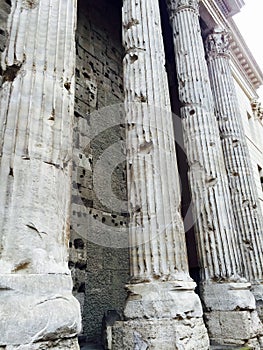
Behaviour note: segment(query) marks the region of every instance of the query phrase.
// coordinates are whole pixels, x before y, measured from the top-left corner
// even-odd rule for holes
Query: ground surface
[[[226,346],[218,345],[214,345],[210,347],[210,350],[247,350],[247,348]],[[104,349],[100,346],[95,344],[82,344],[84,345],[80,345],[80,350],[102,350]],[[123,350],[125,350],[124,348]]]

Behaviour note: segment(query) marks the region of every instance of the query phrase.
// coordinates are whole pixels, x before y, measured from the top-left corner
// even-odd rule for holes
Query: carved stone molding
[[[243,0],[216,0],[217,5],[218,5],[222,12],[227,18],[234,15],[240,11],[244,4],[245,4]]]
[[[206,51],[208,58],[212,56],[214,57],[219,56],[225,56],[230,57],[230,49],[229,51],[230,44],[230,40],[229,33],[224,30],[220,28],[215,28],[212,33],[208,35],[206,39],[205,44]]]

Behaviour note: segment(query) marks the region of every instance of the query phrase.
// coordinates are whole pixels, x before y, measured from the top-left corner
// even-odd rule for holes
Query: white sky
[[[263,71],[263,0],[245,0],[245,4],[241,10],[241,12],[237,14],[233,17],[243,37],[262,71]],[[262,85],[258,91],[257,91],[260,96],[261,101],[263,102],[263,88]]]

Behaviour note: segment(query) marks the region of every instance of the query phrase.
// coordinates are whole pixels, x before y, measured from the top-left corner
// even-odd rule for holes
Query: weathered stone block
[[[130,293],[125,309],[125,316],[127,319],[150,318],[180,318],[184,319],[191,317],[202,317],[202,309],[199,297],[193,291],[196,283],[191,282],[185,282],[161,282],[141,283],[128,286]]]
[[[262,325],[261,325],[256,312],[244,311],[213,311],[210,313],[205,313],[205,317],[208,328],[212,339],[218,343],[225,344],[234,343],[232,344],[242,345],[246,344],[249,339],[256,338],[258,334],[262,333]]]
[[[202,299],[204,303],[207,310],[229,311],[234,310],[244,309],[251,310],[255,310],[256,306],[254,297],[250,290],[250,283],[204,283],[200,285],[200,290],[202,294]]]
[[[203,320],[197,318],[184,320],[168,319],[164,318],[164,319],[133,320],[116,322],[112,331],[112,350],[132,350],[136,349],[145,350],[172,350],[176,349],[191,350],[204,350],[209,349],[209,343],[206,331],[206,329],[203,324]]]
[[[0,347],[0,350],[44,350],[48,349],[57,350],[68,350],[66,349],[73,350],[79,350],[78,340],[77,337],[73,337],[75,338],[70,338],[62,340],[60,339],[54,339],[49,341],[45,341],[16,346],[17,345],[9,345],[5,347],[4,348]]]

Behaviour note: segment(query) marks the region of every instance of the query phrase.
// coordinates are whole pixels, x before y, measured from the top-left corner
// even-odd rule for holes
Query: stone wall
[[[4,52],[3,51],[5,47],[7,33],[6,28],[7,30],[7,22],[8,14],[10,13],[11,5],[11,0],[0,0],[0,52]]]
[[[104,313],[108,310],[122,310],[126,296],[124,286],[129,276],[129,265],[126,230],[128,216],[126,206],[126,167],[124,151],[125,147],[124,143],[125,135],[124,114],[122,110],[123,93],[122,72],[122,60],[123,54],[121,40],[121,2],[111,0],[83,1],[79,0],[77,35],[75,109],[73,186],[71,228],[70,255],[70,263],[74,284],[74,294],[81,303],[83,320],[83,334],[89,338],[99,338],[101,331],[101,325]]]
[[[8,14],[10,13],[11,5],[11,0],[0,0],[0,58],[1,60],[1,55],[5,48],[7,36],[7,24]],[[2,83],[2,77],[1,79],[2,74],[2,70],[0,66],[0,87]]]

